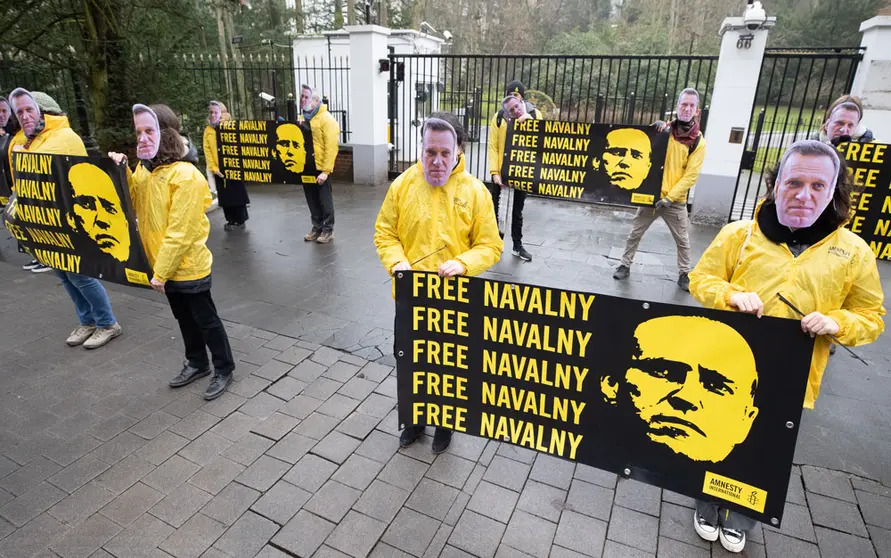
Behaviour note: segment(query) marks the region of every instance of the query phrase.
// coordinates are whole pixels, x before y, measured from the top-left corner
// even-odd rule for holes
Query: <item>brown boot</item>
[[[320,234],[318,231],[314,230],[304,236],[304,241],[315,241],[319,238]]]
[[[317,243],[326,244],[332,241],[334,237],[332,232],[322,232],[316,240]]]

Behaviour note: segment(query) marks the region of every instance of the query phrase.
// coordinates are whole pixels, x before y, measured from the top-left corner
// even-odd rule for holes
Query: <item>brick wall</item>
[[[340,150],[335,163],[335,168],[331,179],[341,182],[353,182],[353,163],[352,150],[350,146],[341,145]]]

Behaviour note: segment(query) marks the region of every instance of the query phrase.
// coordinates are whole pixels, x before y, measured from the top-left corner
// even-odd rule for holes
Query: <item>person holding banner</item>
[[[10,94],[9,101],[22,128],[10,143],[10,169],[14,168],[12,164],[14,153],[39,153],[86,156],[87,152],[82,140],[70,127],[67,117],[54,99],[45,93],[17,88]],[[101,347],[122,334],[122,328],[114,316],[109,298],[101,282],[94,278],[67,271],[56,270],[57,275],[73,302],[80,325],[71,332],[65,342],[71,347],[83,345],[84,349],[95,349]],[[31,267],[32,271],[51,269],[35,260],[25,268]]]
[[[842,143],[850,142],[867,143],[875,141],[873,132],[862,125],[863,107],[859,97],[851,95],[843,95],[834,101],[826,111],[824,123],[820,131],[811,138],[837,146]]]
[[[738,221],[725,226],[707,249],[691,274],[690,293],[705,307],[800,320],[802,331],[816,339],[804,403],[804,408],[813,409],[828,359],[832,335],[845,345],[862,345],[875,341],[884,329],[883,292],[874,254],[865,241],[845,227],[852,211],[851,195],[853,188],[844,163],[832,146],[813,140],[803,140],[793,144],[782,156],[774,182],[769,182],[766,197],[757,206],[754,220]],[[702,538],[713,541],[719,538],[727,550],[738,553],[745,546],[745,531],[753,526],[750,520],[712,503],[698,502],[693,527]],[[803,313],[803,317],[782,300],[781,295]]]
[[[401,174],[390,186],[376,221],[374,240],[380,260],[389,274],[412,269],[437,273],[442,277],[480,275],[500,260],[503,243],[499,235],[491,197],[483,184],[465,170],[465,159],[459,151],[457,130],[444,119],[428,117],[422,128],[422,156],[419,162]],[[432,444],[433,453],[443,453],[451,443],[452,430],[437,427]],[[408,425],[400,435],[400,445],[407,448],[424,434],[425,425]]]
[[[502,107],[495,115],[490,126],[488,153],[489,167],[492,178],[492,184],[489,189],[492,197],[496,216],[498,215],[501,195],[501,189],[507,186],[501,176],[501,172],[508,126],[512,120],[522,121],[530,118],[535,119],[542,119],[542,113],[525,99],[525,86],[519,81],[515,80],[508,83],[506,87],[506,96],[502,101]],[[512,249],[512,254],[527,262],[532,260],[531,254],[526,250],[522,243],[523,211],[527,195],[526,191],[514,190],[511,194],[513,198],[511,221]]]
[[[340,134],[340,128],[336,120],[328,111],[327,105],[321,104],[319,95],[306,85],[302,85],[300,100],[302,111],[302,119],[310,124],[312,133],[314,154],[316,167],[319,172],[315,185],[311,184],[303,186],[312,221],[312,230],[304,236],[304,240],[327,244],[333,240],[334,208],[332,189],[329,176],[333,172],[339,149],[338,139]]]
[[[17,131],[16,121],[9,103],[5,97],[0,96],[0,154],[4,154],[8,153],[9,144],[11,139]],[[4,207],[8,201],[12,185],[12,177],[8,158],[4,156],[0,156],[0,208]]]
[[[211,296],[211,270],[213,257],[206,245],[210,226],[205,213],[212,200],[206,179],[195,165],[197,158],[186,137],[181,135],[179,122],[174,112],[165,105],[137,105],[133,107],[139,163],[134,172],[127,167],[130,194],[138,222],[138,229],[146,254],[154,272],[150,287],[166,296],[180,328],[184,343],[186,360],[180,373],[168,382],[174,388],[185,386],[211,373],[207,350],[211,352],[214,374],[204,394],[205,401],[221,397],[233,380],[235,365],[227,334]],[[126,157],[119,153],[108,153],[119,164],[126,164]]]
[[[240,180],[226,179],[219,167],[219,156],[217,142],[217,129],[220,123],[232,119],[225,105],[218,101],[210,101],[209,106],[209,113],[203,136],[203,145],[205,158],[208,170],[212,173],[218,196],[218,201],[223,210],[226,221],[224,230],[229,231],[245,228],[245,222],[249,219],[247,207],[250,201],[244,182]]]
[[[639,208],[634,218],[621,261],[613,275],[617,281],[629,278],[631,264],[643,236],[655,220],[661,217],[667,225],[676,243],[679,276],[677,283],[682,290],[689,290],[689,273],[691,269],[691,256],[689,234],[689,218],[686,207],[688,192],[696,182],[705,156],[705,142],[696,119],[700,112],[700,98],[696,89],[686,88],[678,95],[677,118],[667,126],[670,134],[666,156],[662,183],[661,196],[653,208]]]

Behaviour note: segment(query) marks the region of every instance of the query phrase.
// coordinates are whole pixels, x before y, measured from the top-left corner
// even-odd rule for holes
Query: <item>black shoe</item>
[[[404,448],[410,446],[424,434],[424,426],[416,425],[404,428],[400,436],[400,447]]]
[[[234,229],[235,225],[232,223],[226,223],[223,228],[224,228],[224,231],[230,231]]]
[[[512,251],[512,255],[516,256],[523,260],[527,262],[532,261],[532,257],[530,253],[526,250],[522,244],[518,243],[514,243]]]
[[[35,259],[26,264],[21,267],[25,270],[26,270],[30,271],[36,268],[41,266],[40,262]]]
[[[834,343],[830,345],[830,349],[829,351],[830,355],[831,355],[835,354],[836,350],[836,346]]]
[[[227,389],[232,382],[235,375],[231,371],[225,374],[215,373],[208,386],[203,396],[205,400],[210,401],[220,397]]]
[[[185,386],[193,382],[210,374],[210,367],[199,369],[186,362],[178,375],[169,381],[169,386],[175,388]]]
[[[689,286],[690,280],[687,272],[680,274],[677,282],[680,288],[685,291],[689,293]]]
[[[630,274],[630,267],[623,265],[619,265],[613,275],[613,279],[620,280],[627,279]]]
[[[453,432],[451,430],[443,428],[436,428],[432,446],[432,452],[435,454],[443,453],[449,446],[451,442]]]

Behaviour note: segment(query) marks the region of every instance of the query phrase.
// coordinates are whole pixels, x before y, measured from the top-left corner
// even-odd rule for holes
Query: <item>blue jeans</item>
[[[111,304],[104,288],[99,280],[78,274],[56,270],[57,275],[74,303],[76,313],[81,325],[87,326],[95,325],[101,328],[113,326],[117,321],[113,314]]]

